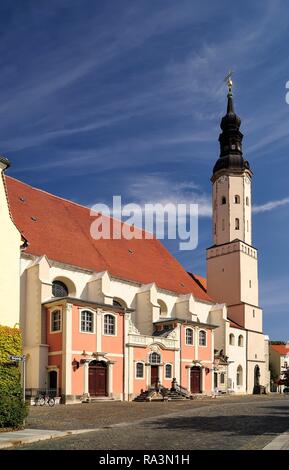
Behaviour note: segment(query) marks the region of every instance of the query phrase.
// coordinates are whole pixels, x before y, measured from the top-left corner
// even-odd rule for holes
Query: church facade
[[[252,173],[249,163],[243,159],[240,119],[234,111],[232,94],[229,88],[227,112],[221,122],[220,155],[215,165],[212,178],[213,230],[213,244],[207,251],[207,279],[187,272],[156,238],[93,240],[89,234],[93,218],[89,209],[40,190],[7,176],[8,160],[0,156],[1,179],[0,184],[0,324],[21,326],[23,340],[23,351],[26,356],[26,381],[27,393],[35,394],[40,389],[54,389],[68,402],[79,402],[93,397],[132,400],[143,391],[160,384],[169,389],[174,379],[189,394],[203,394],[210,395],[216,391],[238,393],[258,393],[269,388],[268,338],[263,334],[261,309],[258,302],[258,284],[257,251],[252,245],[252,204],[251,191]]]

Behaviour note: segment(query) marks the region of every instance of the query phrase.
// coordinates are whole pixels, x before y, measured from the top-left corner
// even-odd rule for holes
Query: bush
[[[27,415],[27,406],[19,396],[15,396],[0,392],[0,428],[18,428],[22,426]]]
[[[4,428],[9,427],[14,428],[21,427],[27,414],[27,408],[23,400],[22,390],[20,380],[20,369],[18,364],[14,363],[9,360],[9,355],[22,355],[21,340],[21,335],[19,329],[0,326],[0,428]]]

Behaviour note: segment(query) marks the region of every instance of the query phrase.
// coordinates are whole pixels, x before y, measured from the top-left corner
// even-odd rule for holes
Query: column
[[[201,367],[201,378],[202,388],[201,393],[205,393],[205,373],[206,375],[205,368],[203,367]]]
[[[124,358],[123,356],[124,365],[123,363],[124,371],[124,395],[123,400],[129,400],[129,351],[130,347],[128,346],[129,340],[128,331],[129,333],[129,322],[131,315],[126,313],[125,313],[123,321],[124,321],[124,339],[123,350]]]
[[[102,352],[102,315],[101,311],[97,310],[96,313],[96,352]]]
[[[84,377],[84,394],[87,395],[89,394],[89,361],[85,361],[84,364],[84,371],[83,369]]]
[[[164,364],[160,364],[159,367],[159,373],[158,371],[159,379],[159,380],[162,385],[163,380],[164,372],[163,374],[164,368]]]
[[[72,316],[73,304],[68,304],[62,308],[62,373],[62,391],[66,396],[71,395],[72,391],[72,364],[71,366],[72,358]]]
[[[186,389],[187,388],[190,393],[191,391],[191,385],[190,374],[191,368],[190,366],[186,366],[187,372],[187,385]]]
[[[212,377],[211,384],[211,390],[213,393],[214,389],[214,330],[211,330],[211,349],[212,347],[211,355],[212,359],[211,372]]]
[[[108,392],[108,396],[111,397],[113,396],[113,365],[116,363],[113,361],[111,361],[107,363],[108,371],[108,382],[107,386]]]
[[[150,384],[151,372],[151,368],[149,363],[147,363],[146,366],[146,387],[149,388]]]
[[[198,361],[198,353],[199,337],[199,328],[197,327],[195,327],[194,340],[196,341],[194,342],[195,348],[195,361]]]

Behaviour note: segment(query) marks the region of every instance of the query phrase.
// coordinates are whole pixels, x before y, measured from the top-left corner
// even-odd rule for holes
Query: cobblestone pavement
[[[237,397],[212,400],[205,400],[176,403],[99,403],[88,405],[76,405],[79,409],[74,406],[69,406],[50,409],[32,411],[29,421],[30,425],[34,427],[42,422],[42,426],[47,428],[47,424],[59,414],[58,424],[64,426],[68,424],[64,418],[66,414],[72,430],[72,424],[76,423],[80,412],[84,414],[79,425],[88,428],[98,427],[98,430],[74,436],[42,442],[20,447],[22,449],[101,449],[105,450],[128,449],[158,450],[203,449],[261,449],[270,442],[273,438],[289,429],[289,398],[283,396],[265,397]]]

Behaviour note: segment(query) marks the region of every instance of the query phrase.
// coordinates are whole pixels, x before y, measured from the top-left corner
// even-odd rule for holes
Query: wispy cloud
[[[255,205],[253,208],[253,212],[256,213],[261,213],[271,211],[276,209],[280,207],[289,205],[289,197],[278,200],[270,201],[266,203],[259,205]]]
[[[128,185],[128,189],[126,197],[132,202],[135,202],[143,206],[143,205],[148,203],[153,204],[161,204],[164,206],[170,204],[174,205],[181,204],[186,204],[187,207],[191,204],[198,204],[198,214],[202,217],[210,217],[212,212],[211,203],[211,198],[203,192],[201,187],[195,181],[172,181],[167,175],[161,174],[150,174],[133,181]]]

